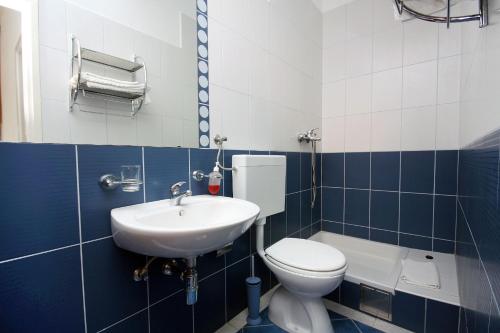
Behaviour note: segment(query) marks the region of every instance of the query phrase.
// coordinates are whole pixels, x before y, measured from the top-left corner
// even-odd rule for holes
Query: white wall
[[[21,37],[21,13],[4,7],[0,7],[0,71],[1,93],[1,110],[2,114],[1,133],[0,140],[7,141],[17,141],[22,140],[20,129],[18,109],[18,94],[16,58],[16,47]]]
[[[463,147],[481,138],[500,127],[500,102],[499,98],[500,82],[500,0],[489,0],[489,15],[490,25],[483,29],[478,29],[475,21],[463,25],[461,40],[462,44],[461,89],[460,118],[460,145]],[[463,2],[464,11],[472,12],[476,9],[473,3]]]
[[[310,148],[297,142],[297,133],[315,127],[321,127],[321,78],[322,72],[321,49],[321,13],[310,0],[208,0],[209,28],[210,102],[211,108],[210,119],[211,137],[218,133],[225,135],[229,138],[226,148],[297,151]]]
[[[185,1],[169,1],[168,6],[179,5],[172,15],[169,25],[174,30],[170,32],[172,36],[176,36],[175,41],[171,44],[136,30],[132,27],[117,23],[119,17],[111,15],[108,2],[100,8],[102,14],[113,16],[112,20],[63,0],[44,0],[39,2],[40,65],[42,104],[43,141],[69,143],[166,146],[198,147],[198,141],[196,42],[196,22],[191,18],[194,14],[194,0],[188,1],[192,6],[193,13],[188,16],[180,14],[186,8]],[[83,47],[107,53],[119,57],[130,59],[135,55],[141,56],[146,61],[151,89],[150,95],[151,103],[143,107],[135,118],[130,118],[130,105],[110,103],[100,100],[80,99],[81,109],[95,112],[69,111],[69,81],[71,74],[70,66],[71,50],[69,41],[72,34],[79,38]],[[128,0],[129,7],[122,5],[115,8],[117,13],[121,12],[126,19],[126,12],[138,4],[135,0]],[[97,1],[81,1],[71,0],[96,11]],[[87,67],[83,69],[115,75],[120,73],[111,71],[103,72],[103,67]],[[152,1],[143,2],[148,9],[148,5],[157,4],[159,12],[165,9],[161,1]],[[153,16],[148,19],[162,20],[152,14],[152,10],[147,10],[136,18],[147,20],[144,15],[149,13]],[[156,28],[150,24],[147,29]],[[133,25],[138,22],[128,22]],[[175,45],[182,45],[181,49]]]
[[[460,54],[460,25],[455,25],[449,30],[443,25],[415,20],[402,24],[394,19],[391,0],[356,0],[324,13],[323,22],[323,152],[334,152],[458,149]]]

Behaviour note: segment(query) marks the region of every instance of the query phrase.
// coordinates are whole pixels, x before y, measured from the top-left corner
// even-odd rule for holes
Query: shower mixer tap
[[[311,183],[312,187],[311,204],[311,208],[315,208],[316,196],[317,198],[316,168],[317,170],[316,163],[316,146],[317,142],[321,141],[321,139],[316,132],[320,128],[314,128],[306,132],[298,134],[298,140],[301,144],[302,142],[311,143],[312,148],[311,157]]]
[[[321,139],[316,132],[320,128],[314,128],[306,132],[298,134],[298,138],[299,142],[305,142],[307,143],[320,141]]]

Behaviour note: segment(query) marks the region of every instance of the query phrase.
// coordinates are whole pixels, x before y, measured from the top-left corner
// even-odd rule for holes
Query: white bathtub
[[[344,279],[350,282],[358,284],[362,283],[394,294],[402,268],[401,263],[408,253],[408,248],[391,245],[322,231],[312,236],[310,239],[333,246],[339,250],[345,255],[348,264],[348,268]]]
[[[348,267],[345,276],[345,280],[358,284],[363,284],[395,294],[395,290],[454,305],[460,305],[455,256],[451,254],[413,249],[372,241],[322,231],[313,235],[310,239],[330,245],[343,252],[347,259]],[[408,284],[400,279],[402,267],[402,259],[409,258],[423,261],[426,255],[432,255],[434,263],[439,273],[441,285],[440,289],[435,289]]]

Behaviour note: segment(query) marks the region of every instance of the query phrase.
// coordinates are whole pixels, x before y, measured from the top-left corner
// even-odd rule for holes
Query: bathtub
[[[459,306],[460,304],[455,256],[450,254],[419,250],[336,234],[325,231],[321,231],[313,235],[309,239],[333,246],[345,254],[348,265],[344,280],[357,284],[362,284],[389,292],[393,295],[398,291],[433,300]],[[406,258],[422,259],[431,254],[440,276],[441,285],[440,289],[434,289],[408,284],[400,279],[402,268],[402,260]]]
[[[391,245],[333,233],[322,231],[312,236],[310,239],[316,241],[330,245],[341,251],[345,255],[348,265],[344,280],[357,284],[363,284],[395,294],[396,285],[397,285],[402,268],[401,263],[408,253],[408,248]]]

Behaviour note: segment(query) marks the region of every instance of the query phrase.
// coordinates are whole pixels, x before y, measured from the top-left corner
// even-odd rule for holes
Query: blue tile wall
[[[116,248],[112,239],[110,227],[110,209],[122,206],[169,198],[169,187],[177,181],[186,181],[196,194],[207,194],[207,182],[198,183],[190,179],[191,171],[199,169],[207,172],[212,170],[217,152],[209,149],[194,149],[139,147],[0,143],[0,155],[5,162],[0,164],[0,198],[3,202],[0,214],[0,332],[7,332],[97,332],[213,332],[246,307],[246,292],[244,280],[250,273],[250,255],[255,254],[255,228],[251,229],[233,243],[233,251],[219,257],[212,253],[199,257],[198,264],[200,287],[199,302],[192,306],[185,305],[184,283],[178,279],[161,274],[161,260],[152,264],[148,282],[133,282],[132,271],[145,264],[147,257]],[[288,175],[285,212],[270,217],[266,226],[266,246],[285,237],[308,237],[321,230],[321,155],[317,155],[318,167],[318,197],[315,209],[311,207],[310,153],[252,152],[262,154],[286,154]],[[135,164],[143,166],[145,184],[139,192],[103,191],[96,181],[105,173],[120,174],[120,165]],[[278,282],[257,255],[255,261],[255,272],[262,280],[262,291],[266,292]],[[225,171],[221,194],[232,196],[232,174]],[[249,154],[249,151],[223,151],[224,164],[230,165],[232,154]]]
[[[322,153],[322,230],[326,230],[386,243],[407,246],[422,249],[454,253],[455,245],[458,151],[444,151],[363,152],[351,153]]]
[[[458,175],[457,236],[456,248],[459,289],[462,305],[460,313],[461,321],[461,332],[495,332],[499,331],[500,269],[500,206],[499,173],[500,153],[500,129],[460,150],[458,158],[459,162]]]

